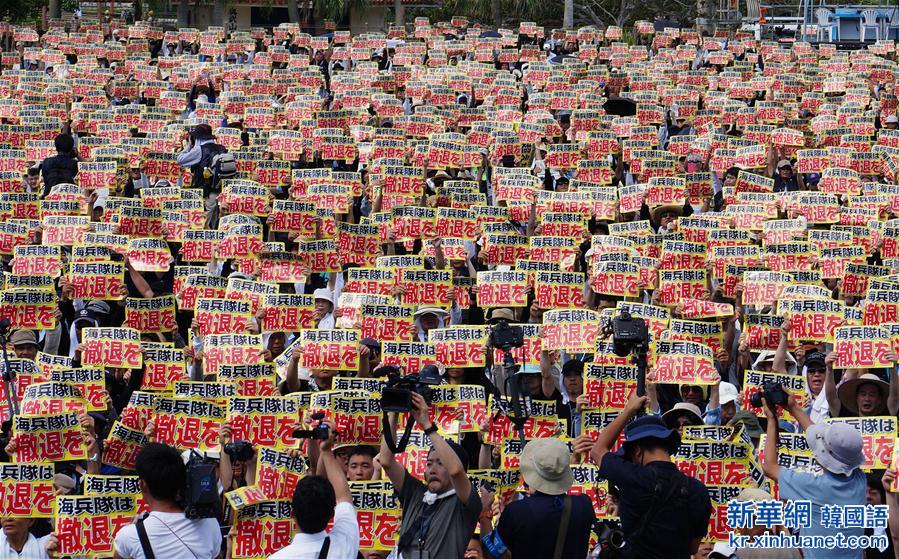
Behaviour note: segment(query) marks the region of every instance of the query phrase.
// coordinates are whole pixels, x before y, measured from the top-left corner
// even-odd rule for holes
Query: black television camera
[[[315,440],[327,440],[329,437],[329,426],[321,424],[325,414],[319,412],[311,415],[311,419],[318,421],[318,425],[309,430],[303,429],[295,429],[292,434],[294,438],[305,438]]]
[[[524,346],[524,335],[521,326],[511,326],[506,319],[501,319],[497,323],[491,330],[489,340],[492,347],[508,352],[513,348],[518,348]]]
[[[750,397],[751,404],[756,407],[762,407],[762,397],[776,414],[776,406],[786,407],[788,400],[788,395],[780,382],[769,381],[764,383],[760,392],[753,393]]]
[[[184,497],[184,510],[186,518],[190,519],[211,518],[221,518],[221,500],[218,493],[218,479],[215,463],[194,451],[192,451],[186,467],[186,475]]]
[[[607,519],[598,521],[594,527],[598,541],[599,552],[598,557],[601,559],[622,559],[629,556],[625,536],[619,522]]]
[[[613,350],[616,355],[624,357],[633,353],[635,349],[639,349],[648,346],[649,338],[648,329],[644,319],[634,317],[627,311],[622,310],[617,317],[612,318],[611,323],[611,331],[613,342]]]
[[[224,451],[233,463],[238,461],[245,462],[251,460],[255,452],[251,443],[247,441],[236,441],[225,444]]]
[[[429,403],[431,398],[431,386],[439,385],[442,381],[440,373],[435,365],[426,365],[416,374],[400,375],[399,370],[394,368],[389,372],[386,384],[381,393],[381,409],[385,412],[408,412],[412,410],[412,400],[411,396],[413,392],[418,393]]]

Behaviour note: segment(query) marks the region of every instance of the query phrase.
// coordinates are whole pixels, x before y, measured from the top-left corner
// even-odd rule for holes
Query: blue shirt
[[[821,525],[821,517],[822,505],[864,505],[866,501],[866,475],[858,468],[850,476],[838,475],[825,470],[823,474],[817,475],[781,468],[778,481],[780,498],[790,500],[810,500],[812,504],[812,512],[811,527],[801,529],[801,536],[834,536],[838,533],[860,536],[864,534],[862,528],[826,528]],[[860,559],[863,555],[863,549],[831,548],[833,549],[803,549],[804,557],[808,559]]]

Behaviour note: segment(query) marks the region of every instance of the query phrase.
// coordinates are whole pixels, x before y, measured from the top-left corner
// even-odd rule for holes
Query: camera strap
[[[411,416],[407,419],[407,423],[403,434],[399,441],[394,442],[394,433],[391,427],[387,411],[382,411],[382,430],[384,439],[393,454],[404,452],[409,442],[414,424],[414,420]]]
[[[323,544],[318,556],[318,559],[326,559],[329,551],[331,541],[330,540],[330,536],[326,536],[324,540]]]
[[[138,536],[144,555],[146,559],[155,559],[155,555],[153,552],[144,523],[144,519],[140,519],[136,524],[136,528]]]
[[[572,504],[570,495],[565,494],[562,515],[553,555],[553,559],[561,559],[568,530],[571,514]]]

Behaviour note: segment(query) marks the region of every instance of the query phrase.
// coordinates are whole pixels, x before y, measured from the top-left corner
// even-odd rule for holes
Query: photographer
[[[403,513],[398,548],[401,558],[457,559],[464,554],[482,509],[482,504],[477,492],[473,490],[467,474],[468,458],[465,452],[460,446],[445,440],[430,421],[428,404],[420,394],[413,392],[411,396],[412,406],[411,414],[418,426],[428,435],[433,446],[427,460],[426,484],[411,475],[397,462],[386,440],[382,438],[380,461],[399,497]]]
[[[524,447],[520,467],[528,497],[508,504],[502,511],[496,529],[484,536],[484,548],[491,557],[498,559],[511,557],[518,559],[529,557],[536,559],[550,558],[583,559],[587,554],[590,535],[595,519],[592,503],[587,495],[567,496],[574,480],[570,465],[571,456],[565,443],[556,438],[533,439]]]
[[[178,499],[184,492],[186,480],[186,467],[178,451],[164,444],[150,443],[141,449],[136,458],[136,470],[143,499],[147,502],[149,514],[138,522],[124,527],[117,535],[114,542],[114,559],[152,559],[156,557],[163,559],[210,559],[219,556],[222,538],[218,522],[215,518],[188,519]],[[138,535],[145,530],[144,536]]]
[[[627,550],[637,559],[686,559],[696,552],[708,529],[708,522],[712,512],[711,501],[704,485],[680,472],[671,460],[680,443],[680,438],[676,431],[668,428],[660,417],[651,415],[641,417],[628,424],[633,417],[644,408],[648,397],[634,394],[628,401],[624,409],[614,421],[601,432],[592,450],[592,458],[599,467],[599,475],[617,487],[619,492],[619,514]],[[622,449],[615,453],[609,452],[623,429],[625,433],[625,441]]]
[[[313,440],[308,441],[310,445],[317,443],[320,453],[319,463],[326,476],[310,475],[298,480],[293,496],[292,505],[297,532],[290,544],[274,554],[269,559],[319,558],[338,559],[356,559],[359,545],[359,528],[350,490],[341,466],[333,454],[333,447],[337,434],[334,424],[324,420],[321,424],[328,427],[328,439],[319,441]],[[330,532],[325,531],[332,516],[334,520]]]
[[[846,423],[813,424],[794,396],[782,390],[786,399],[784,409],[792,414],[805,432],[808,444],[815,458],[824,470],[820,476],[779,466],[778,460],[778,436],[779,424],[776,408],[764,398],[762,407],[767,419],[767,429],[762,467],[767,477],[778,483],[779,497],[786,500],[807,500],[812,502],[811,526],[802,530],[802,536],[835,536],[839,533],[845,536],[861,536],[864,528],[828,527],[823,526],[822,507],[828,505],[862,505],[866,504],[867,480],[860,467],[865,461],[862,437],[856,428]],[[839,549],[827,550],[804,548],[803,555],[808,559],[824,557],[861,557],[861,550]]]

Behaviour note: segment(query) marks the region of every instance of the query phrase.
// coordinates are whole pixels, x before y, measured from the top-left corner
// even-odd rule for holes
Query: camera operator
[[[328,428],[328,437],[324,440],[309,440],[309,444],[318,444],[320,469],[327,477],[308,475],[298,481],[293,495],[292,504],[297,532],[290,544],[272,555],[269,559],[317,558],[340,559],[356,559],[359,545],[359,528],[350,490],[342,468],[332,452],[337,433],[334,424],[329,421],[322,421],[322,425]],[[325,531],[332,516],[334,520],[330,532]]]
[[[627,424],[646,405],[647,397],[634,394],[628,401],[624,409],[610,425],[601,431],[592,451],[592,458],[599,467],[599,475],[617,487],[619,492],[619,513],[626,546],[632,557],[643,559],[686,559],[696,552],[707,531],[712,509],[708,492],[702,483],[681,473],[670,459],[680,445],[680,438],[676,431],[668,428],[659,416],[647,415]],[[625,441],[622,449],[615,453],[609,452],[623,429],[625,433]]]
[[[114,542],[114,559],[150,559],[157,557],[164,559],[211,559],[218,556],[221,550],[222,537],[218,521],[214,518],[188,519],[178,501],[179,496],[184,493],[186,481],[186,467],[179,452],[171,447],[158,443],[149,443],[140,450],[136,457],[136,470],[142,495],[149,508],[149,514],[137,523],[126,526],[117,535]],[[141,529],[146,531],[144,539],[138,534]]]
[[[255,480],[256,453],[252,445],[246,441],[232,441],[232,427],[226,422],[221,428],[219,434],[219,441],[221,450],[219,474],[220,480],[225,492],[230,491],[253,484]]]
[[[839,533],[849,536],[863,536],[863,528],[823,527],[822,507],[826,505],[865,505],[867,495],[867,479],[860,466],[865,462],[862,437],[856,428],[846,423],[813,424],[803,408],[792,395],[780,388],[783,393],[779,399],[785,400],[784,408],[794,416],[803,430],[813,455],[824,471],[820,476],[779,466],[778,460],[778,439],[779,423],[775,406],[768,405],[768,398],[762,397],[762,405],[767,421],[767,429],[762,467],[767,477],[778,483],[779,497],[786,500],[807,500],[812,502],[811,526],[802,528],[802,536],[835,536]],[[829,549],[803,548],[803,556],[807,559],[838,557],[862,557],[862,551],[858,549]],[[778,396],[770,394],[772,401]]]
[[[507,505],[500,515],[496,529],[484,536],[484,549],[491,557],[498,559],[512,557],[516,559],[531,557],[538,559],[550,558],[583,559],[587,555],[590,535],[595,519],[592,503],[587,495],[567,496],[574,480],[570,465],[571,455],[565,443],[555,437],[531,440],[524,448],[521,458],[520,468],[528,496]]]
[[[482,503],[477,493],[473,489],[467,474],[468,458],[464,450],[458,445],[445,440],[430,421],[428,404],[420,394],[413,392],[411,396],[412,406],[411,414],[418,426],[428,435],[433,446],[428,456],[426,478],[427,485],[410,474],[397,462],[386,440],[382,438],[380,457],[381,464],[395,488],[403,511],[398,550],[402,559],[457,559],[464,554],[482,509]]]

